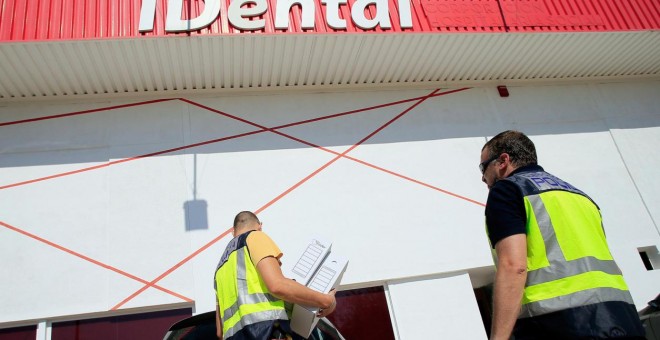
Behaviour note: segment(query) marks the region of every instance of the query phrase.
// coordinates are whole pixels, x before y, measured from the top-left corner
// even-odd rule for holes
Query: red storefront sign
[[[605,23],[594,7],[588,8],[585,4],[584,9],[576,6],[560,14],[552,12],[550,6],[542,1],[499,1],[445,0],[421,0],[422,7],[431,25],[437,28],[450,27],[454,28],[475,27],[503,27],[507,26],[521,28],[586,27],[593,29],[605,28]]]
[[[602,31],[660,30],[660,2],[653,0],[622,1],[618,0],[355,0],[91,0],[0,0],[0,41],[20,41],[111,38],[152,36],[187,35],[336,33],[341,34],[349,33],[458,32]]]

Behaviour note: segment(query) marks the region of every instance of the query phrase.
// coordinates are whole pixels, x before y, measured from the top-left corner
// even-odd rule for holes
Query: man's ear
[[[509,153],[503,153],[500,155],[499,162],[500,160],[500,165],[504,167],[501,168],[504,168],[511,164],[511,160],[509,155],[507,154]]]

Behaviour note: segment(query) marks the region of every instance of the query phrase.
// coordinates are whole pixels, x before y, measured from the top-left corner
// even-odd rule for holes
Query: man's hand
[[[330,314],[335,310],[336,306],[336,302],[335,293],[336,293],[335,289],[333,289],[329,292],[328,296],[329,294],[332,298],[332,302],[331,305],[325,308],[320,308],[317,314],[317,317],[322,318]]]

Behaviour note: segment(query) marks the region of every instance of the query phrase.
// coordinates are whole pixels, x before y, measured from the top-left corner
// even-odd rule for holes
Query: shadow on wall
[[[184,202],[185,222],[185,230],[188,231],[201,230],[205,230],[209,228],[208,219],[208,206],[206,200],[199,200],[195,199]]]
[[[210,98],[177,99],[124,104],[118,101],[102,106],[98,104],[76,104],[0,107],[0,168],[36,165],[104,162],[111,163],[146,157],[221,153],[354,145],[393,120],[389,125],[366,140],[362,144],[379,144],[491,136],[508,128],[520,129],[529,134],[562,134],[660,126],[660,101],[655,94],[660,88],[660,81],[647,83],[549,86],[509,88],[511,97],[499,98],[496,88],[444,89],[427,98],[432,90],[297,94]]]
[[[209,228],[208,217],[208,205],[206,201],[197,198],[197,154],[194,154],[193,161],[193,200],[186,201],[183,206],[185,219],[185,231],[201,230],[205,230]]]

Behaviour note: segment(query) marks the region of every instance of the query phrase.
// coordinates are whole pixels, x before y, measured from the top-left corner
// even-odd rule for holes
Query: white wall
[[[444,277],[434,277],[422,280],[393,282],[388,283],[389,306],[393,315],[396,337],[398,339],[488,339],[474,295],[468,274],[463,273]]]
[[[511,127],[528,133],[536,144],[542,166],[587,192],[602,207],[608,239],[640,309],[659,292],[660,270],[646,271],[636,248],[660,244],[660,185],[654,177],[660,167],[660,82],[651,82],[558,86],[510,87],[510,98],[500,98],[494,88],[476,88],[427,99],[410,110],[417,100],[280,129],[291,138],[267,131],[137,159],[133,157],[324,116],[424,96],[434,89],[366,92],[269,94],[222,97],[185,97],[192,102],[235,116],[231,117],[179,100],[125,107],[67,117],[0,126],[0,278],[0,305],[7,306],[0,315],[0,327],[19,321],[109,311],[125,300],[120,309],[145,308],[194,300],[196,313],[213,309],[212,274],[229,237],[217,238],[229,228],[237,211],[259,209],[264,228],[285,252],[284,266],[312,236],[319,235],[334,241],[333,249],[351,260],[343,281],[343,287],[358,287],[400,280],[411,282],[430,275],[466,271],[476,273],[493,264],[483,226],[483,204],[488,193],[477,169],[480,150],[486,138]],[[11,104],[0,107],[0,123],[127,104],[135,101]],[[187,230],[183,205],[195,198],[207,202],[208,228]],[[407,112],[347,154],[355,159],[337,158],[331,151],[342,153],[398,115]],[[128,299],[153,279],[166,292],[151,287]],[[64,176],[31,181],[95,166],[101,167]],[[397,308],[405,310],[406,298],[396,300]],[[323,147],[318,149],[295,139]]]

